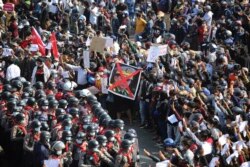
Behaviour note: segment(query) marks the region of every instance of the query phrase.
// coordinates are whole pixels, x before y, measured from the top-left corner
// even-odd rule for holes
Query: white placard
[[[102,77],[101,80],[101,90],[103,94],[108,94],[108,87],[107,89],[108,85],[108,78],[106,77]]]
[[[45,167],[58,167],[60,163],[59,164],[59,159],[50,159],[48,160],[44,160],[44,163]]]
[[[239,127],[239,132],[243,132],[244,131],[246,126],[247,126],[248,122],[248,121],[242,121],[244,122],[240,122]]]
[[[156,167],[168,167],[169,161],[170,160],[166,160],[161,162],[156,163]]]
[[[105,47],[112,47],[113,45],[113,38],[108,37],[104,37],[105,41],[106,39]]]
[[[83,59],[84,67],[86,68],[90,68],[90,62],[89,51],[85,50],[83,52]]]
[[[151,46],[148,53],[147,62],[156,62],[157,58],[158,58],[159,50],[157,46]]]
[[[175,115],[176,114],[172,114],[172,115],[168,117],[168,121],[172,124],[176,123],[177,121],[178,123],[178,120]]]
[[[219,161],[219,157],[215,157],[210,161],[209,166],[210,167],[216,167],[216,162]]]
[[[39,50],[39,48],[37,44],[31,44],[29,50],[30,51],[31,51],[35,52]]]
[[[8,56],[12,55],[12,52],[13,50],[9,48],[3,48],[3,54],[2,55],[7,57]]]
[[[90,46],[92,39],[93,38],[88,37],[86,41],[86,46]]]
[[[225,145],[227,142],[227,137],[230,135],[226,134],[224,135],[222,135],[219,139],[218,141],[221,146]]]

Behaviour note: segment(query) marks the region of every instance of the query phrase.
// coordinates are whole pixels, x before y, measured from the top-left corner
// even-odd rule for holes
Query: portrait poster
[[[129,99],[133,100],[137,97],[136,96],[140,82],[141,74],[141,70],[133,66],[128,65],[120,63],[119,63],[114,64],[114,65],[110,75],[109,82],[109,86],[108,91],[118,96]]]

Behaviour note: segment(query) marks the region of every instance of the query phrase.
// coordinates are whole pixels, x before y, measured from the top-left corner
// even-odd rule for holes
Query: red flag
[[[25,39],[27,40],[23,40],[20,44],[20,45],[23,49],[27,47],[30,43],[31,41],[31,39]]]
[[[50,37],[50,41],[52,46],[52,53],[54,57],[55,60],[58,60],[59,59],[59,55],[57,46],[57,42],[56,37],[54,32],[53,31]]]
[[[31,32],[32,38],[32,42],[33,44],[37,44],[39,48],[39,52],[44,56],[46,55],[45,46],[45,45],[42,40],[40,36],[34,27],[32,27]]]

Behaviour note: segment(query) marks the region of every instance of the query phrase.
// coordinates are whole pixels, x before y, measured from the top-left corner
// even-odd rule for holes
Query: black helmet
[[[110,120],[108,126],[111,130],[112,129],[114,128],[114,124],[115,120]]]
[[[51,137],[50,132],[46,131],[42,131],[40,135],[40,141],[43,143],[49,143]]]
[[[71,141],[72,139],[72,132],[69,130],[64,130],[62,134],[62,139],[65,141]]]
[[[87,101],[90,105],[91,104],[95,101],[97,101],[97,100],[96,96],[92,95],[88,95],[90,96],[87,96]]]
[[[79,100],[75,97],[70,97],[68,101],[70,106],[77,105],[79,104]]]
[[[8,110],[11,110],[16,107],[17,103],[17,100],[13,98],[12,98],[8,100],[7,105]]]
[[[34,119],[39,119],[42,114],[42,112],[41,111],[37,111],[35,112],[34,113]]]
[[[68,104],[67,100],[63,99],[62,99],[60,100],[59,101],[59,106],[57,107],[62,108],[66,108]]]
[[[11,82],[12,88],[14,88],[18,90],[18,91],[22,89],[23,85],[23,83],[19,80],[14,80]]]
[[[107,128],[109,124],[109,122],[113,119],[109,118],[106,118],[100,121],[99,119],[100,126],[105,127],[103,128]]]
[[[107,114],[102,114],[99,118],[99,123],[103,121],[105,119],[111,119],[111,117]]]
[[[21,99],[26,99],[31,96],[30,95],[28,92],[27,92],[23,92],[21,97],[23,98]]]
[[[115,132],[112,130],[107,130],[105,133],[105,135],[109,141],[114,141],[115,140],[114,135],[115,137]]]
[[[82,118],[82,123],[85,125],[87,125],[91,123],[91,116],[90,115],[86,115],[86,116]]]
[[[137,137],[137,133],[135,129],[134,129],[131,128],[127,130],[128,133],[132,133],[136,136],[134,137]]]
[[[79,109],[74,107],[72,107],[71,109],[70,107],[69,113],[74,117],[78,116],[79,114]]]
[[[47,84],[47,88],[51,90],[55,90],[56,88],[56,83],[52,81],[49,81]]]
[[[82,132],[78,132],[76,136],[76,139],[86,140],[86,134]]]
[[[96,139],[100,145],[104,145],[102,144],[107,143],[107,137],[104,135],[98,135],[96,138]]]
[[[76,90],[75,96],[78,98],[82,98],[87,97],[88,93],[86,91],[82,90],[78,90],[77,92]]]
[[[90,140],[88,143],[88,150],[92,150],[97,149],[99,148],[99,144],[97,140]]]
[[[28,81],[24,81],[26,82],[23,82],[23,88],[30,87],[31,85],[32,84]]]
[[[41,122],[41,131],[49,131],[50,130],[49,126],[47,122]]]
[[[19,102],[18,100],[17,106],[21,106],[22,107],[26,106],[26,101],[24,100],[20,100]]]
[[[36,89],[36,90],[43,89],[44,89],[44,85],[43,82],[39,81],[35,83],[34,86]]]
[[[50,93],[47,97],[48,102],[49,101],[54,100],[56,100],[55,96],[51,94]]]
[[[102,103],[96,102],[98,103],[93,103],[93,106],[92,104],[91,109],[93,112],[97,109],[102,109],[101,104]]]
[[[29,106],[33,106],[37,103],[36,102],[35,98],[31,97],[29,97],[27,101],[27,105]]]
[[[49,107],[51,108],[58,107],[59,104],[57,100],[50,100],[49,103]]]
[[[20,113],[15,116],[15,120],[20,123],[21,122],[25,120],[25,115],[22,113]]]
[[[118,128],[123,129],[124,127],[124,121],[120,119],[116,119],[114,123],[115,128]]]
[[[108,113],[104,110],[102,111],[100,111],[96,116],[99,118],[103,117],[104,115],[108,115]]]
[[[130,133],[128,132],[124,135],[123,139],[126,139],[132,141],[136,138],[136,135],[134,133]]]
[[[93,101],[91,104],[92,109],[94,109],[96,107],[101,107],[101,103],[97,101]],[[92,107],[95,106],[94,108]]]
[[[129,140],[125,139],[123,140],[122,140],[121,144],[121,148],[124,149],[128,149],[132,144],[133,143]]]
[[[65,127],[67,126],[71,127],[72,126],[72,122],[71,119],[66,119],[62,122],[62,126]]]
[[[66,113],[66,111],[65,110],[61,108],[57,108],[55,111],[56,113],[55,114],[57,118],[59,115],[65,115]]]
[[[96,134],[96,130],[95,125],[94,127],[91,123],[91,125],[88,125],[87,128],[87,133],[91,136],[95,136]]]
[[[46,95],[44,91],[42,90],[37,90],[35,93],[35,98],[37,99],[44,98],[42,97],[46,98]]]
[[[45,99],[41,99],[41,101],[39,101],[39,106],[49,106],[49,101]]]
[[[64,115],[66,114],[62,114],[58,116],[56,116],[57,120],[57,123],[60,123],[64,121]]]
[[[3,87],[3,91],[7,91],[11,92],[12,88],[13,87],[9,84],[5,84]]]
[[[62,154],[62,150],[65,148],[65,144],[61,141],[56,141],[54,142],[53,143],[51,149],[53,153],[57,155],[61,155]]]
[[[102,113],[106,111],[102,108],[100,107],[97,108],[93,108],[92,110],[95,116],[98,116],[102,111]]]
[[[74,118],[69,114],[65,114],[64,116],[64,120],[68,120],[66,119],[72,120]]]
[[[33,120],[35,121],[32,121],[31,126],[32,129],[41,128],[41,122],[37,120]]]
[[[11,97],[11,93],[9,91],[6,91],[2,92],[1,96],[2,100],[5,100],[9,99],[10,95]]]
[[[23,90],[23,92],[25,92],[29,93],[30,96],[33,96],[34,92],[34,89],[31,87],[25,87]]]

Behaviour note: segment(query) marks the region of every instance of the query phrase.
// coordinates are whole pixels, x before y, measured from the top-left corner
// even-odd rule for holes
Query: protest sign
[[[162,56],[167,54],[167,45],[155,45],[151,46],[148,53],[147,62],[155,62],[158,58],[158,56]]]
[[[108,37],[104,37],[105,41],[106,39],[105,43],[105,47],[112,47],[113,45],[113,38]]]
[[[108,83],[108,77],[102,77],[101,80],[101,90],[103,94],[108,94],[108,87],[107,89]]]
[[[101,54],[104,50],[106,42],[106,39],[99,37],[93,37],[93,38],[90,45],[90,50],[92,51],[101,52]]]
[[[11,48],[3,48],[3,52],[2,55],[6,57],[12,55],[13,51]]]
[[[3,11],[11,12],[14,11],[15,7],[16,6],[12,3],[5,3],[3,6]]]
[[[89,51],[85,50],[83,52],[83,59],[84,67],[86,68],[90,68],[90,62]]]
[[[133,100],[135,99],[138,89],[140,81],[141,74],[141,70],[133,66],[128,65],[119,63],[116,63],[113,67],[109,80],[109,86],[108,91],[112,93],[121,97],[122,97]]]

